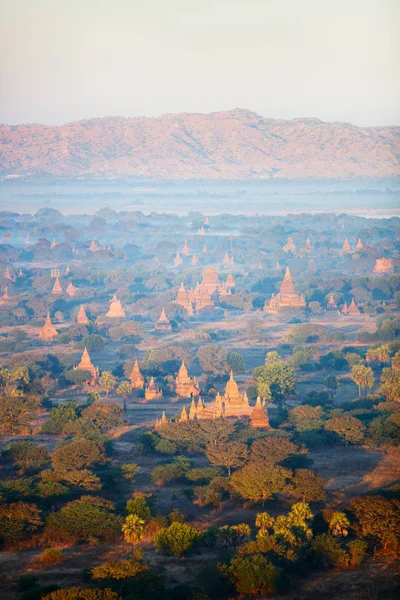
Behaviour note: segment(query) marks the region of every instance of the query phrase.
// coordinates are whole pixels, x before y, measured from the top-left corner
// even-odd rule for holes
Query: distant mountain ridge
[[[195,179],[213,180],[234,179],[316,179],[387,178],[400,176],[400,127],[396,126],[365,128],[338,122],[331,123],[309,118],[286,120],[271,120],[243,109],[207,114],[193,113],[167,114],[154,118],[107,117],[73,122],[60,126],[33,124],[13,126],[0,125],[0,176],[42,176],[46,175],[67,177],[98,176],[122,178],[128,176],[150,179],[190,180]]]

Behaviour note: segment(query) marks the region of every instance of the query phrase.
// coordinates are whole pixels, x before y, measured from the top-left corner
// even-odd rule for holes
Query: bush
[[[173,522],[169,527],[162,529],[155,534],[154,541],[157,552],[159,552],[178,557],[179,558],[184,554],[186,554],[191,551],[196,542],[201,539],[202,535],[197,529],[185,523]]]
[[[43,551],[39,558],[40,562],[50,565],[54,565],[59,563],[63,561],[64,557],[62,553],[59,549],[53,548],[48,548]]]

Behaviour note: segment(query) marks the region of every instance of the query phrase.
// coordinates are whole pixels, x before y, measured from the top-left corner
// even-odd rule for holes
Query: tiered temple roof
[[[296,246],[293,241],[292,237],[288,237],[288,239],[287,244],[283,246],[282,250],[285,252],[293,252],[293,254],[296,250]]]
[[[359,238],[355,247],[357,251],[358,250],[362,250],[363,248],[364,247],[362,242],[360,238]]]
[[[202,227],[198,229],[197,234],[199,235],[203,235],[205,234],[205,230],[203,225]]]
[[[162,308],[162,311],[160,316],[155,325],[155,329],[158,331],[164,331],[162,332],[172,331],[172,327],[171,323],[166,314],[164,308]]]
[[[199,396],[200,392],[200,387],[196,379],[194,377],[193,379],[189,377],[187,369],[183,360],[177,376],[175,380],[175,391],[178,396],[184,398]]]
[[[98,368],[97,368],[92,364],[89,353],[88,352],[86,346],[82,355],[80,363],[77,365],[76,369],[79,370],[83,371],[87,371],[91,374],[93,383],[96,382],[98,374]]]
[[[327,305],[327,309],[330,310],[335,310],[337,309],[337,305],[334,298],[333,294],[331,294]]]
[[[185,239],[184,245],[181,252],[184,256],[189,256],[190,252],[189,248],[187,244],[187,242]]]
[[[344,302],[344,305],[342,307],[342,313],[344,314],[348,314],[348,310],[349,310],[346,302]]]
[[[341,254],[344,254],[351,253],[351,247],[349,243],[348,238],[346,238],[344,242],[341,250]]]
[[[93,240],[92,240],[89,247],[89,250],[93,252],[96,252],[101,250],[101,246],[99,245],[97,241]]]
[[[78,312],[77,318],[77,322],[80,324],[85,324],[85,325],[89,323],[89,320],[87,316],[84,308],[83,305],[81,305]]]
[[[287,267],[285,275],[278,294],[272,296],[269,302],[266,302],[264,308],[264,312],[276,312],[281,309],[294,308],[301,309],[306,308],[306,303],[303,296],[296,294],[289,267]]]
[[[178,292],[177,297],[175,301],[176,304],[183,307],[184,308],[189,312],[193,312],[192,305],[190,300],[189,295],[184,286],[183,282],[182,282]]]
[[[360,315],[360,311],[356,305],[354,299],[353,297],[351,304],[348,308],[348,314],[355,315]]]
[[[138,363],[138,361],[136,360],[132,369],[130,376],[130,381],[132,389],[143,389],[144,385],[144,378],[142,374],[141,373]]]
[[[373,269],[374,273],[393,273],[394,268],[393,261],[392,259],[383,257],[385,258],[376,259],[375,265]]]
[[[145,389],[145,400],[148,401],[148,400],[161,399],[163,395],[163,393],[161,389],[159,389],[154,379],[154,377],[152,377],[148,385]]]
[[[10,299],[10,296],[8,291],[8,287],[6,287],[4,292],[0,301],[0,304],[3,305],[8,303]]]
[[[174,259],[174,266],[177,267],[183,264],[183,261],[179,253],[178,251]]]
[[[40,339],[45,340],[51,340],[57,337],[58,333],[54,326],[53,325],[50,316],[48,312],[45,322],[44,326],[40,329],[39,334]]]
[[[4,274],[5,279],[10,280],[8,281],[14,282],[15,279],[11,274],[8,266],[6,269],[5,276]]]
[[[117,294],[114,294],[112,299],[110,305],[109,311],[106,313],[106,317],[111,318],[124,318],[125,316],[125,312],[122,306],[121,302],[116,295]]]
[[[58,295],[63,293],[63,290],[60,281],[59,277],[57,274],[51,293],[54,295]]]
[[[253,409],[250,415],[250,427],[254,428],[258,428],[269,429],[270,427],[268,416],[264,406],[262,405],[260,397],[258,396],[255,407]]]

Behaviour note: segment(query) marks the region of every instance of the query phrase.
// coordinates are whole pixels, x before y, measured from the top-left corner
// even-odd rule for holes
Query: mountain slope
[[[400,175],[400,127],[380,127],[362,128],[346,123],[328,123],[313,119],[273,120],[264,118],[250,111],[237,109],[231,111],[208,114],[168,114],[155,118],[138,118],[110,117],[74,122],[59,126],[46,126],[37,124],[14,126],[0,125],[0,175],[48,175],[68,177],[85,176],[133,176],[157,179],[266,179],[272,177],[286,179],[377,177],[392,177]]]

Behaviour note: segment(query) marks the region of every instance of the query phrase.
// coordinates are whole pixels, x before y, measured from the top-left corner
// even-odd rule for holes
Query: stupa
[[[233,372],[231,371],[229,380],[226,385],[224,399],[223,397],[224,411],[224,416],[227,417],[232,416],[237,417],[246,416],[250,416],[252,410],[249,405],[247,395],[242,396],[239,391],[238,386],[233,376]]]
[[[333,294],[331,294],[329,300],[327,304],[327,310],[337,310],[337,305],[334,298]]]
[[[196,379],[194,377],[193,379],[189,377],[187,369],[183,360],[177,376],[175,380],[175,391],[178,396],[183,398],[194,397],[199,396],[200,392],[200,387]]]
[[[92,252],[96,252],[101,250],[101,246],[99,245],[97,241],[93,240],[92,240],[90,244],[89,249]]]
[[[226,252],[223,259],[222,263],[227,266],[228,265],[234,264],[234,262],[233,257],[230,257],[228,251],[226,251]]]
[[[306,250],[308,251],[312,250],[311,242],[309,238],[307,238],[306,243]]]
[[[252,411],[250,415],[250,427],[254,428],[258,428],[269,429],[270,427],[268,416],[264,406],[262,405],[260,397],[258,395],[257,399],[256,404]]]
[[[188,293],[185,288],[183,283],[182,283],[178,292],[177,297],[175,301],[175,303],[184,308],[189,312],[192,307],[189,297]]]
[[[8,267],[6,269],[5,276],[4,274],[5,279],[10,280],[8,281],[14,282],[14,278],[10,273],[10,271]]]
[[[57,275],[53,286],[51,294],[56,295],[62,294],[63,292],[63,291],[59,278],[59,276]]]
[[[57,331],[53,325],[50,316],[48,312],[45,322],[44,326],[40,329],[39,334],[40,339],[45,340],[53,340],[56,336],[57,338],[58,333]]]
[[[205,217],[204,222],[205,225],[209,225],[209,217],[207,217],[209,216]]]
[[[220,301],[220,298],[230,293],[224,284],[220,284],[218,280],[219,278],[218,272],[214,267],[209,267],[204,270],[202,283],[198,283],[194,289],[188,292],[188,296],[190,301],[195,304],[196,311],[212,308],[216,302]]]
[[[285,275],[278,294],[272,296],[268,303],[265,303],[264,312],[276,312],[282,309],[294,308],[298,309],[302,309],[306,308],[306,303],[303,296],[298,295],[296,292],[293,284],[289,267],[287,267]]]
[[[72,282],[69,282],[66,289],[66,293],[71,297],[75,296],[78,291],[78,288],[73,285]]]
[[[344,302],[344,304],[342,308],[342,313],[344,314],[348,314],[348,312],[349,310],[346,302]]]
[[[205,243],[203,246],[202,253],[202,254],[206,254],[207,252],[207,248]]]
[[[180,417],[178,421],[180,423],[189,421],[188,416],[185,405],[182,409]]]
[[[348,238],[346,238],[344,242],[341,250],[341,254],[346,254],[351,253],[351,247],[349,243]]]
[[[57,243],[55,239],[53,239],[51,243],[51,244],[50,248],[53,249],[57,246]]]
[[[364,247],[362,242],[360,238],[359,238],[355,247],[358,251],[362,250],[363,248]]]
[[[224,286],[228,289],[232,289],[235,287],[235,283],[232,273],[228,274],[226,282],[226,286]]]
[[[378,273],[382,274],[389,273],[389,274],[393,273],[394,269],[393,260],[389,258],[385,258],[376,259],[375,265],[373,269],[374,273]]]
[[[189,248],[187,244],[187,242],[185,239],[184,245],[181,252],[184,256],[189,256],[190,252]]]
[[[155,328],[157,331],[166,332],[172,331],[172,327],[171,323],[166,314],[164,308],[162,308],[162,311],[160,316],[155,325]]]
[[[68,264],[65,270],[65,274],[68,275],[70,272],[70,268]]]
[[[292,237],[288,237],[288,239],[287,244],[283,246],[282,250],[285,252],[293,252],[293,254],[296,250],[296,247],[293,241]]]
[[[156,429],[168,423],[168,420],[165,414],[165,411],[163,411],[162,416],[160,420],[156,420]]]
[[[89,323],[89,320],[84,309],[83,305],[81,305],[78,312],[77,319],[77,323],[85,325]]]
[[[191,264],[195,266],[198,264],[198,260],[199,260],[197,256],[195,255],[194,254],[191,260]]]
[[[4,292],[0,301],[0,304],[3,305],[8,303],[10,299],[10,296],[8,291],[8,287],[6,287]]]
[[[199,235],[203,235],[205,234],[205,230],[203,225],[202,227],[197,230],[197,234]]]
[[[138,363],[138,361],[136,360],[132,369],[130,376],[130,381],[132,389],[143,389],[144,385],[144,378],[141,373]]]
[[[91,383],[93,384],[96,383],[98,375],[98,370],[92,363],[88,352],[86,346],[82,355],[80,363],[77,365],[76,369],[82,371],[88,371],[91,375],[92,379]]]
[[[355,316],[356,315],[360,315],[360,311],[356,305],[353,297],[351,304],[348,308],[348,314]]]
[[[258,269],[262,270],[263,268],[262,262],[260,261],[258,265]]]
[[[179,253],[178,251],[174,259],[174,266],[177,267],[183,264],[183,261]]]
[[[112,299],[110,305],[109,311],[106,313],[106,317],[111,318],[124,318],[125,316],[125,312],[119,299],[117,298],[116,294],[114,294]]]
[[[162,390],[158,388],[158,387],[155,382],[154,377],[152,377],[148,385],[145,389],[145,400],[148,401],[150,400],[161,399],[163,395]]]

